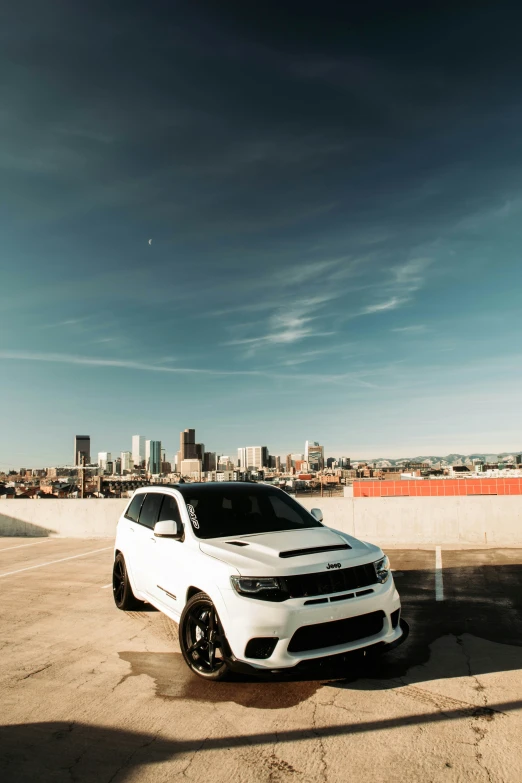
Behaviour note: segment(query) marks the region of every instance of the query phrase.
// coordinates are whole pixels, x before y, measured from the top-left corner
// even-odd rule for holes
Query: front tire
[[[143,606],[143,603],[136,598],[133,593],[128,574],[124,557],[122,553],[118,553],[115,559],[113,567],[113,595],[115,604],[118,609],[125,611],[135,610]]]
[[[206,680],[219,681],[225,679],[230,671],[223,654],[224,638],[223,630],[213,602],[206,593],[200,592],[193,596],[187,603],[180,618],[179,631],[179,641],[181,650],[186,663],[193,672]]]

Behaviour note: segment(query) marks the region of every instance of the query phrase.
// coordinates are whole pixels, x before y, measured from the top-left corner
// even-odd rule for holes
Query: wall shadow
[[[9,537],[47,537],[57,532],[55,530],[31,523],[15,517],[6,514],[0,513],[0,538]],[[15,500],[7,502],[17,504]],[[32,501],[36,503],[41,501]]]
[[[43,783],[59,783],[72,780],[96,783],[102,780],[116,780],[120,783],[136,778],[136,772],[154,764],[175,761],[178,757],[207,751],[288,743],[363,734],[395,728],[439,724],[458,720],[491,721],[522,707],[522,701],[509,701],[493,704],[488,707],[465,707],[429,713],[412,714],[398,718],[384,718],[380,720],[331,725],[318,728],[281,730],[250,735],[237,734],[216,738],[168,739],[152,734],[100,727],[83,723],[55,722],[0,726],[0,777],[3,783],[16,783],[33,779]]]

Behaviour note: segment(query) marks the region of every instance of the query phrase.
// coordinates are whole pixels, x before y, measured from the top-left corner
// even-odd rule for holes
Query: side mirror
[[[310,513],[312,514],[312,515],[317,521],[322,522],[323,520],[323,514],[320,508],[312,508]]]
[[[183,537],[184,531],[182,523],[180,521],[170,520],[164,520],[156,523],[154,527],[154,535],[157,537],[173,538],[174,539],[179,540]]]

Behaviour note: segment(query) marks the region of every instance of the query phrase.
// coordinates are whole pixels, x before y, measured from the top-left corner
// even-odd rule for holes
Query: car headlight
[[[281,601],[288,597],[283,591],[280,583],[278,579],[273,577],[251,577],[231,576],[230,580],[233,587],[236,591],[240,595],[263,600],[276,601]]]
[[[385,555],[384,557],[374,562],[374,566],[376,574],[377,580],[381,583],[385,583],[390,575],[390,565],[388,557]]]

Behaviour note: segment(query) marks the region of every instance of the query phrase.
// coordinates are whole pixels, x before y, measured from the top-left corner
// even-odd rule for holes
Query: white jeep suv
[[[400,618],[400,602],[387,559],[381,549],[323,525],[321,512],[316,508],[310,513],[283,491],[265,484],[218,482],[154,486],[137,489],[117,525],[113,576],[114,601],[120,610],[136,609],[141,601],[149,602],[179,624],[179,643],[187,665],[197,674],[210,680],[221,680],[229,670],[250,671],[290,669],[308,661],[360,649],[388,650],[404,641],[408,627]]]

